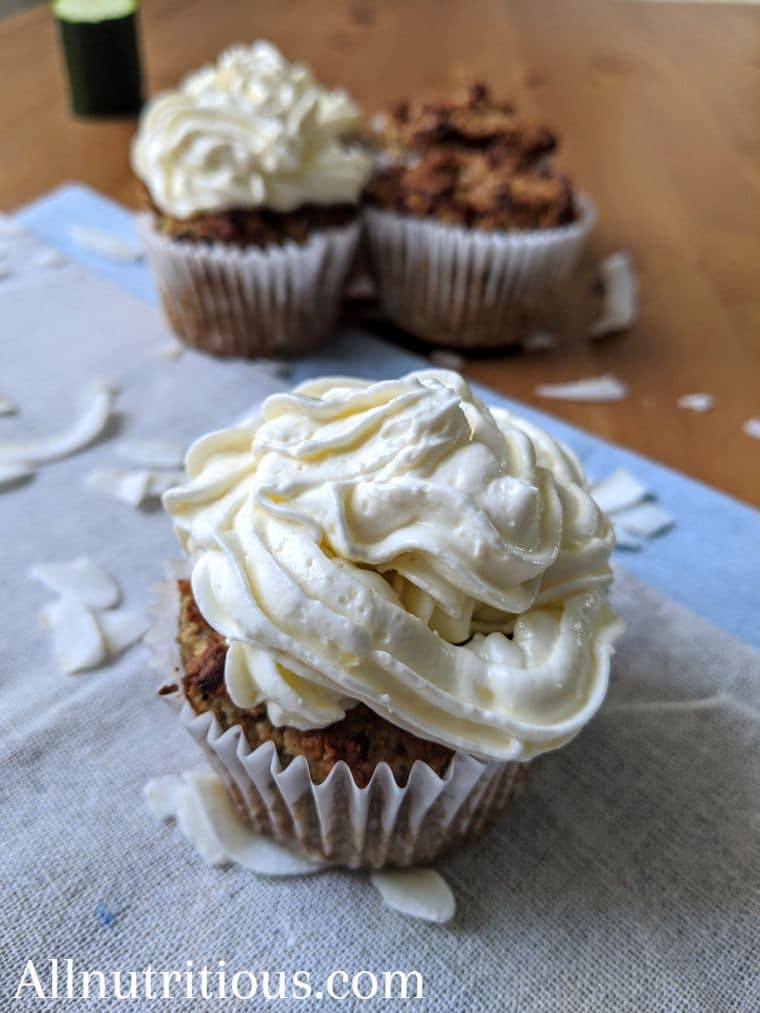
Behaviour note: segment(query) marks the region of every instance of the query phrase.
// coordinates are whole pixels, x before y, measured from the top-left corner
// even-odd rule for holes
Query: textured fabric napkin
[[[83,487],[88,470],[118,464],[116,431],[83,454],[44,468],[32,481],[0,496],[3,589],[0,613],[0,872],[0,1008],[16,992],[29,959],[46,982],[51,959],[72,958],[78,970],[186,969],[188,959],[198,967],[279,971],[307,970],[317,985],[332,971],[420,971],[426,1000],[417,1007],[434,1010],[754,1010],[760,1007],[760,856],[757,849],[760,662],[755,652],[626,574],[620,574],[613,599],[629,625],[615,661],[612,689],[603,711],[568,748],[535,761],[523,791],[482,839],[438,866],[457,896],[458,915],[445,927],[412,921],[384,907],[365,874],[335,871],[295,880],[264,879],[237,868],[208,869],[174,827],[157,824],[140,797],[147,778],[192,767],[200,759],[167,706],[155,697],[144,648],[138,646],[100,671],[67,677],[57,673],[49,640],[35,618],[51,595],[25,576],[32,563],[92,554],[119,580],[126,607],[141,608],[175,548],[168,523],[159,511],[141,512]],[[74,266],[42,267],[28,239],[13,245],[12,276],[3,282],[3,319],[14,326],[18,352],[3,359],[0,390],[22,403],[21,417],[3,420],[3,432],[49,432],[75,415],[77,391],[97,377],[120,384],[121,434],[191,438],[242,413],[281,383],[252,366],[217,363],[190,353],[170,362],[159,355],[167,335],[155,313]],[[175,1010],[227,1008],[228,1002],[172,1001]],[[303,1009],[329,1007],[316,999],[270,1006]],[[125,1008],[96,999],[73,1008]],[[27,997],[14,1008],[44,1008]]]

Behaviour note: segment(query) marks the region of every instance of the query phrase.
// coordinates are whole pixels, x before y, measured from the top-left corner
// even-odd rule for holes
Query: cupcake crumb
[[[274,744],[284,768],[297,756],[305,755],[313,782],[321,783],[340,760],[347,764],[358,787],[366,787],[379,762],[387,762],[400,786],[405,784],[415,761],[419,760],[430,766],[440,777],[444,774],[453,756],[453,751],[441,745],[421,739],[383,719],[363,704],[359,704],[347,712],[345,718],[325,728],[303,731],[290,727],[275,727],[268,719],[265,705],[247,711],[236,706],[227,693],[224,677],[224,669],[227,647],[225,640],[205,622],[193,597],[189,581],[181,579],[178,583],[180,598],[178,641],[185,675],[182,682],[184,694],[197,714],[212,711],[223,730],[239,724],[251,749],[271,740]]]

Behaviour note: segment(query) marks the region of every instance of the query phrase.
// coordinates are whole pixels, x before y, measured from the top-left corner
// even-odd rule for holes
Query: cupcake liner
[[[298,756],[283,769],[273,742],[251,749],[239,725],[223,731],[212,713],[197,714],[179,690],[164,697],[178,711],[181,723],[201,747],[221,779],[240,814],[260,832],[296,848],[313,860],[355,867],[411,866],[427,863],[479,833],[492,817],[503,807],[524,774],[525,764],[485,761],[457,752],[442,777],[421,761],[415,761],[405,786],[399,787],[388,764],[379,763],[366,787],[358,788],[346,763],[340,760],[321,784],[312,781],[306,759]],[[153,669],[176,682],[181,669],[176,640],[178,600],[175,578],[158,587],[152,612],[153,626],[145,641],[151,649]],[[172,564],[172,572],[178,577],[185,571]]]
[[[504,346],[520,340],[522,330],[548,291],[565,280],[573,270],[596,216],[590,199],[584,196],[577,198],[578,220],[563,227],[522,232],[487,232],[367,207],[363,215],[372,267],[378,285],[380,302],[387,316],[403,328],[425,341],[462,348],[480,348]]]
[[[170,327],[185,343],[216,355],[249,357],[287,355],[307,350],[331,333],[340,308],[344,286],[355,255],[361,228],[359,221],[311,235],[303,245],[291,241],[264,249],[215,245],[169,238],[156,231],[150,214],[138,215],[137,227]]]

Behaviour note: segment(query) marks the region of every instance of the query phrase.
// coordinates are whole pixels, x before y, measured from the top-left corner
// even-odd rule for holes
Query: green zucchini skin
[[[124,16],[96,22],[82,21],[77,22],[56,18],[70,84],[71,109],[74,115],[84,117],[123,117],[136,115],[142,106],[142,88],[136,18],[138,12],[134,11]]]

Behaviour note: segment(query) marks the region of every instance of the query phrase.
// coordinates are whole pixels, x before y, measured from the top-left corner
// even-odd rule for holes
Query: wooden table
[[[465,372],[508,394],[551,411],[610,440],[621,443],[750,502],[760,503],[760,442],[742,433],[742,422],[760,412],[760,115],[760,8],[547,0],[518,2],[447,0],[223,0],[146,0],[141,24],[150,91],[167,86],[232,42],[268,36],[290,57],[308,61],[322,80],[344,84],[369,112],[404,95],[444,93],[465,80],[483,79],[562,131],[562,163],[595,198],[601,214],[591,253],[596,256],[622,247],[631,250],[640,274],[642,305],[639,322],[629,333],[591,344],[565,324],[565,342],[551,354],[484,358],[468,364]],[[5,84],[0,96],[0,207],[9,209],[66,180],[80,180],[128,204],[135,198],[126,156],[134,122],[74,122],[68,114],[54,28],[46,5],[0,23],[0,58]],[[631,385],[625,401],[606,405],[540,401],[532,394],[536,383],[561,381],[609,372]],[[699,390],[715,394],[716,408],[697,415],[677,408],[677,396]]]

